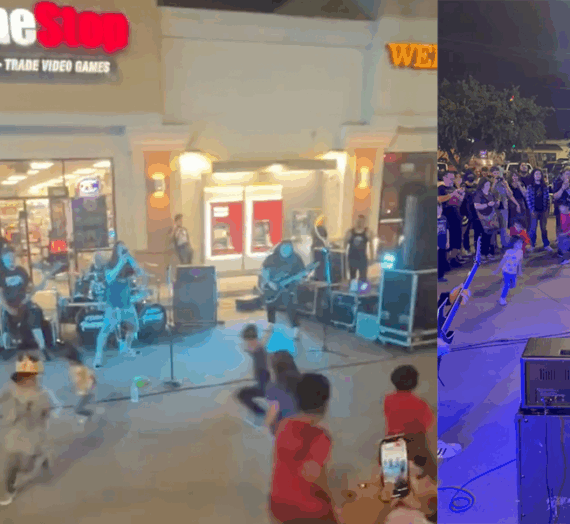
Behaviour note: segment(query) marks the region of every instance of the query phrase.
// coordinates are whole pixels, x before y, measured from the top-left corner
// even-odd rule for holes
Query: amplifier
[[[533,415],[521,411],[516,416],[517,453],[518,523],[523,524],[556,523],[561,524],[570,522],[570,483],[567,478],[567,467],[568,443],[570,439],[570,417],[563,415],[559,416],[549,415]]]
[[[334,325],[338,325],[346,327],[350,329],[356,326],[356,316],[358,308],[358,295],[339,291],[334,291],[332,294],[332,299],[331,322]]]
[[[521,357],[521,409],[570,408],[570,339],[560,338],[530,338]]]
[[[218,305],[216,271],[214,266],[194,266],[182,265],[177,267],[176,280],[173,287],[174,294],[173,301],[173,313],[175,325],[208,325],[217,323],[217,309]]]

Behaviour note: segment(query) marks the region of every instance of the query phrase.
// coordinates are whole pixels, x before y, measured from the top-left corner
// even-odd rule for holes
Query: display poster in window
[[[243,202],[233,202],[229,203],[210,203],[211,209],[211,252],[212,256],[242,254],[243,250]]]
[[[250,248],[252,253],[263,253],[269,251],[282,240],[283,204],[282,200],[274,200],[272,201],[252,201],[253,211],[251,219],[252,221],[252,235]]]
[[[97,198],[77,198],[72,201],[72,209],[74,236],[74,244],[76,250],[82,250],[106,248],[109,246],[109,238],[107,216],[107,205],[105,196],[101,196]]]

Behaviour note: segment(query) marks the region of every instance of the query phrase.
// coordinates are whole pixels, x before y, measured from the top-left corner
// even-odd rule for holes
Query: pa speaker
[[[345,278],[347,264],[345,251],[341,250],[329,250],[330,271],[331,283],[335,284],[343,282]],[[323,282],[327,281],[325,271],[326,268],[322,249],[315,248],[313,251],[313,260],[320,263],[320,264],[315,271],[315,280]]]
[[[402,264],[404,269],[417,270],[437,268],[437,229],[435,225],[437,205],[437,189],[426,189],[424,193],[408,195],[406,199],[402,251]]]
[[[177,267],[176,280],[174,284],[173,311],[175,325],[190,325],[213,324],[217,323],[217,284],[215,266],[209,266],[203,267],[182,265]]]

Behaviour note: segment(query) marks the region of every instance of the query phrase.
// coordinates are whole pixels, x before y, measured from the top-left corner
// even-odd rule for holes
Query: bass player
[[[279,287],[278,282],[287,278],[295,275],[304,271],[305,266],[301,258],[295,251],[291,241],[287,240],[281,242],[265,260],[262,267],[262,279],[270,289],[276,291]],[[297,301],[297,283],[294,282],[284,290],[276,301],[266,305],[268,322],[275,325],[276,317],[276,313],[279,306],[285,306],[290,323],[294,330],[294,336],[295,340],[299,340],[299,327]]]

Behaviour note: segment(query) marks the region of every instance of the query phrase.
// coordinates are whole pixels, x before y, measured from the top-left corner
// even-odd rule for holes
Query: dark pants
[[[542,239],[544,247],[548,247],[550,243],[548,237],[547,226],[548,212],[539,212],[535,213],[535,217],[531,219],[531,223],[530,227],[529,236],[531,240],[532,246],[535,247],[537,239],[537,229],[540,224],[540,226]]]
[[[260,398],[265,398],[265,388],[260,384],[255,385],[257,386],[243,388],[238,391],[237,395],[237,399],[244,405],[252,412],[257,415],[265,415],[265,410],[258,405],[253,399]]]
[[[476,220],[474,224],[475,236],[475,243],[477,243],[478,239],[481,238],[481,253],[483,256],[494,255],[495,250],[492,241],[493,234],[485,232],[484,228],[479,220]]]
[[[295,294],[286,292],[285,292],[273,303],[267,305],[267,314],[268,322],[275,325],[276,319],[276,315],[277,309],[281,306],[285,307],[291,326],[295,327],[299,327],[297,303]]]
[[[453,208],[448,210],[448,212],[444,214],[448,222],[448,226],[450,235],[450,250],[460,250],[462,246],[462,218],[457,208]]]
[[[447,260],[447,251],[444,249],[438,248],[438,279],[439,279],[443,278],[445,274],[449,269],[448,261]]]
[[[191,248],[187,243],[181,246],[177,246],[176,251],[181,264],[188,265],[192,263],[193,254]]]
[[[354,280],[358,276],[359,281],[364,282],[367,280],[368,261],[366,257],[361,258],[349,257],[348,260],[350,280]]]
[[[85,409],[86,405],[92,400],[94,394],[90,393],[89,394],[80,396],[80,399],[75,409],[75,413],[78,415],[88,417],[92,416],[93,412],[89,410]]]

